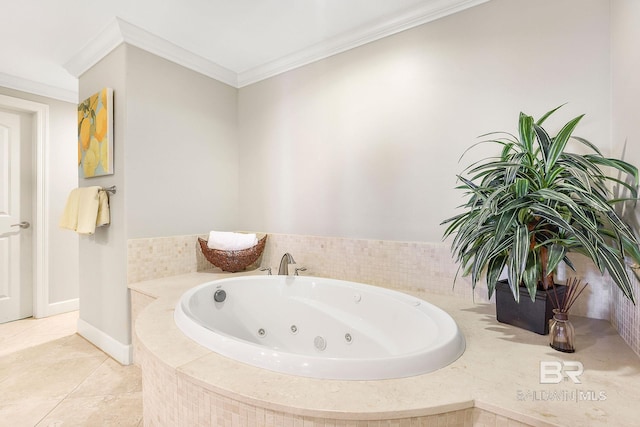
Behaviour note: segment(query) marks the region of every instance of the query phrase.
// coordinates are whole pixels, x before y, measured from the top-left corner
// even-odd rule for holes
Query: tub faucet
[[[280,265],[279,266],[278,275],[287,275],[289,274],[288,269],[288,265],[291,264],[295,264],[295,261],[290,253],[285,253],[281,259]]]

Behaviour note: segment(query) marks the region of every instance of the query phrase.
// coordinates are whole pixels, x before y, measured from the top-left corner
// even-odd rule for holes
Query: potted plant
[[[500,147],[499,155],[470,164],[458,178],[461,183],[457,188],[465,192],[466,201],[461,207],[463,212],[444,221],[447,226],[443,237],[453,237],[451,249],[464,277],[470,275],[473,289],[485,273],[489,296],[493,294],[502,273],[506,269],[508,287],[514,303],[520,302],[520,292],[528,292],[531,301],[555,287],[554,275],[562,262],[575,271],[568,254],[572,251],[589,257],[601,273],[608,272],[625,296],[635,303],[632,287],[625,265],[625,255],[640,264],[639,240],[615,209],[617,203],[637,199],[638,169],[625,161],[604,157],[596,146],[585,139],[572,135],[583,115],[570,119],[553,138],[542,126],[546,119],[557,111],[558,106],[537,120],[520,112],[517,136],[504,132],[492,133],[482,136],[490,139],[478,143],[493,143]],[[615,199],[609,187],[612,183],[629,190],[630,198]],[[570,153],[566,146],[571,139],[588,148],[589,154]],[[618,173],[617,178],[605,171]]]

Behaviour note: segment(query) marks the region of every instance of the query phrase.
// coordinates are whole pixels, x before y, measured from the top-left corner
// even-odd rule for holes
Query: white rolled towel
[[[259,242],[255,233],[240,233],[216,231],[210,231],[207,246],[212,249],[225,250],[240,250],[249,248],[256,245]]]

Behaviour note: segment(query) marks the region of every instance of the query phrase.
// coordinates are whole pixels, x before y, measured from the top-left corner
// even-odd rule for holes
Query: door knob
[[[26,221],[23,221],[17,224],[12,224],[11,227],[19,227],[22,229],[26,229],[30,227],[30,223]]]

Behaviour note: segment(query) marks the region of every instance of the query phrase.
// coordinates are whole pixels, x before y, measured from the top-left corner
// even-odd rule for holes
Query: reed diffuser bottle
[[[563,352],[570,353],[575,352],[574,339],[575,334],[574,327],[568,319],[568,314],[557,309],[554,309],[554,315],[550,322],[551,323],[549,333],[550,346],[556,350]]]
[[[568,319],[568,312],[577,299],[589,283],[581,284],[580,280],[574,278],[568,280],[566,286],[566,291],[563,297],[559,297],[556,292],[550,293],[550,297],[556,308],[553,311],[554,315],[550,321],[549,330],[549,342],[551,347],[558,351],[569,353],[575,352],[575,331],[573,326]]]

